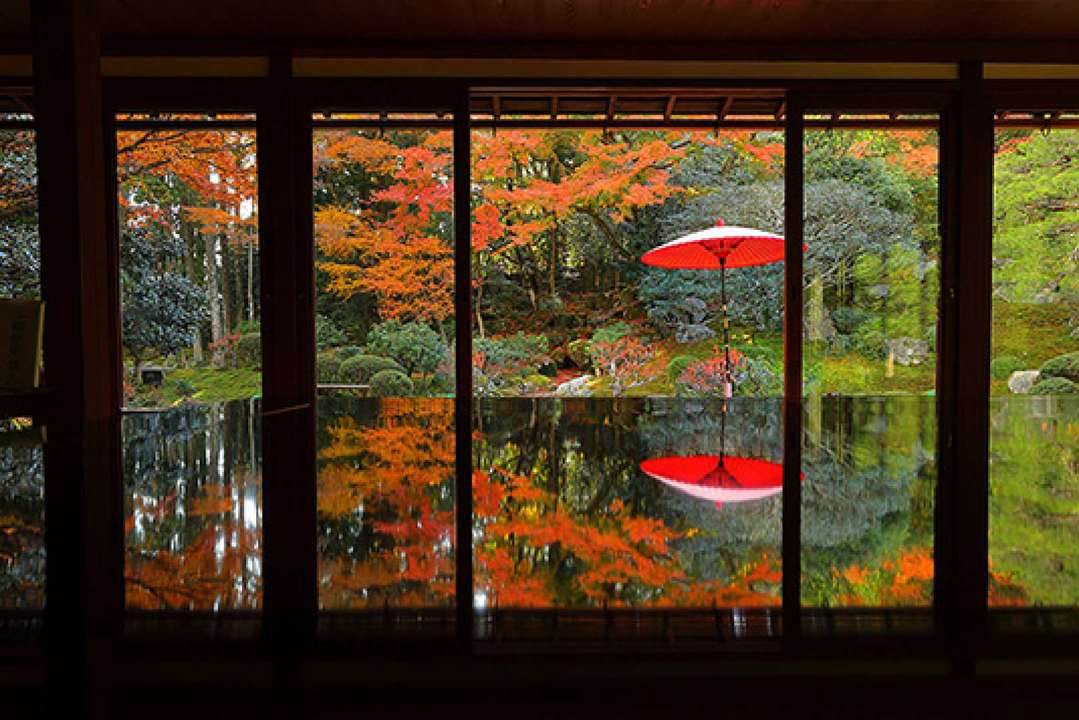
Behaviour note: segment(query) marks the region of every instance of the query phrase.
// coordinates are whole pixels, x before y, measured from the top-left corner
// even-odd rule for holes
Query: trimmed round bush
[[[1005,355],[992,359],[990,366],[991,377],[996,380],[1007,380],[1013,372],[1025,369],[1022,361],[1015,357],[1010,355]]]
[[[316,360],[317,374],[318,382],[323,383],[335,383],[338,379],[339,369],[342,363],[342,359],[334,352],[324,352],[318,354]]]
[[[695,362],[696,358],[686,355],[680,355],[671,359],[667,367],[667,376],[671,383],[675,383],[689,365]]]
[[[1079,383],[1079,351],[1057,356],[1047,361],[1040,369],[1040,377],[1045,378],[1049,377],[1062,378],[1070,381],[1074,383]]]
[[[1045,395],[1074,394],[1079,393],[1079,385],[1065,378],[1059,377],[1048,377],[1050,378],[1041,379],[1032,386],[1027,394],[1032,395]]]
[[[361,354],[346,359],[341,362],[338,372],[338,378],[342,383],[353,384],[366,384],[370,382],[374,375],[381,371],[392,370],[403,373],[403,368],[392,359],[380,356]]]
[[[235,343],[235,354],[237,366],[247,368],[257,368],[261,367],[261,336],[257,333],[248,333],[240,336]]]
[[[445,357],[448,350],[437,332],[426,324],[418,322],[401,323],[396,320],[390,320],[371,326],[367,336],[367,351],[371,354],[394,358],[408,373],[417,372],[427,374],[434,372]]]
[[[399,370],[387,369],[375,373],[370,380],[370,395],[378,397],[408,396],[413,394],[414,388],[413,384],[409,377]]]

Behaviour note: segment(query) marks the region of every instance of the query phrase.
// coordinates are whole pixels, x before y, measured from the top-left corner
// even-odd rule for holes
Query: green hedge
[[[1040,370],[1040,377],[1045,378],[1049,377],[1066,379],[1074,383],[1079,382],[1079,351],[1057,356],[1044,363]]]
[[[1007,380],[1013,372],[1019,371],[1024,369],[1024,363],[1013,355],[1004,355],[993,359],[990,365],[990,369],[991,377],[996,380]]]
[[[261,350],[261,337],[259,333],[249,333],[240,336],[236,341],[234,349],[237,366],[247,368],[260,368],[262,359]]]
[[[1065,378],[1057,377],[1049,377],[1037,381],[1029,390],[1029,395],[1043,395],[1074,394],[1079,393],[1079,385]]]
[[[377,397],[409,396],[414,393],[414,386],[409,377],[399,370],[385,369],[374,374],[370,379],[371,395]]]
[[[382,371],[392,370],[404,374],[403,368],[396,362],[389,358],[373,355],[360,354],[346,359],[341,362],[338,372],[338,378],[342,383],[353,384],[368,384],[376,374]]]

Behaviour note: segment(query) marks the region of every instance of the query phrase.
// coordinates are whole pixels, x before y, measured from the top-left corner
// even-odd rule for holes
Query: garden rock
[[[676,329],[675,337],[677,342],[681,344],[690,343],[713,338],[717,333],[705,324],[698,323],[680,324]]]
[[[556,395],[568,397],[588,397],[592,395],[592,391],[586,386],[593,380],[593,376],[587,374],[567,381],[559,385],[555,391]]]
[[[1036,370],[1014,371],[1009,378],[1007,383],[1010,391],[1019,394],[1027,394],[1032,386],[1037,382],[1040,372]]]
[[[893,355],[896,363],[905,366],[921,365],[927,358],[929,351],[929,341],[907,337],[892,339],[886,340],[886,346],[889,354]]]

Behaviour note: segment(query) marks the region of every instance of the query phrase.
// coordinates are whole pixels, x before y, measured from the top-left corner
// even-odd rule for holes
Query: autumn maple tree
[[[123,130],[117,134],[117,171],[120,191],[118,196],[121,232],[125,235],[137,233],[153,237],[160,247],[179,247],[179,251],[164,256],[155,271],[160,277],[172,276],[202,290],[210,323],[210,337],[204,342],[196,326],[185,320],[195,360],[200,361],[207,344],[220,349],[222,339],[233,332],[241,322],[257,322],[257,188],[254,133],[243,130],[148,129],[144,130]],[[224,356],[220,350],[212,349],[211,358],[215,367],[223,366]],[[141,292],[128,287],[127,292]]]

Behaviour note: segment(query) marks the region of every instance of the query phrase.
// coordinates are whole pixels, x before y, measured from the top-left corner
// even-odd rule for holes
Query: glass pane
[[[0,609],[40,609],[44,607],[45,580],[43,431],[32,426],[29,419],[0,419]],[[0,298],[38,298],[40,294],[40,263],[38,229],[35,133],[29,129],[0,129]],[[3,119],[25,121],[31,118],[7,116]]]
[[[475,603],[480,609],[684,606],[702,608],[779,606],[781,594],[781,512],[782,255],[720,269],[716,254],[703,248],[706,263],[642,263],[642,255],[688,233],[716,228],[718,222],[779,233],[783,216],[783,137],[776,132],[588,131],[511,131],[473,132],[473,374],[476,394],[474,476]],[[729,356],[724,347],[724,317],[731,321]],[[783,247],[778,236],[767,248]]]
[[[127,602],[131,608],[213,610],[254,608],[260,605],[260,461],[257,398],[261,396],[256,141],[253,129],[181,127],[125,128],[122,122],[117,136],[118,212],[120,233],[121,337],[124,360],[124,454],[126,498]]]
[[[40,264],[38,232],[36,150],[33,130],[0,129],[0,298],[38,298],[40,290]]]
[[[314,191],[317,286],[316,315],[319,444],[318,498],[319,606],[325,609],[450,606],[454,603],[454,515],[455,489],[454,376],[452,131],[439,129],[406,129],[316,128],[314,135]]]
[[[126,563],[125,567],[126,601],[128,608],[147,609],[226,610],[255,609],[261,606],[261,424],[258,400],[201,405],[191,404],[168,411],[124,414],[122,428],[124,451]]]
[[[928,606],[932,604],[936,425],[935,376],[940,247],[938,212],[938,136],[935,130],[870,129],[812,129],[806,131],[805,164],[804,357],[802,551],[802,604],[813,607],[894,606]]]
[[[29,610],[43,609],[45,602],[45,547],[44,524],[45,516],[43,442],[42,430],[32,427],[27,420],[0,420],[0,610],[14,609]]]
[[[1071,606],[1079,604],[1079,371],[1079,163],[1079,129],[1032,130],[1001,129],[996,134],[994,208],[990,426],[990,606]]]

